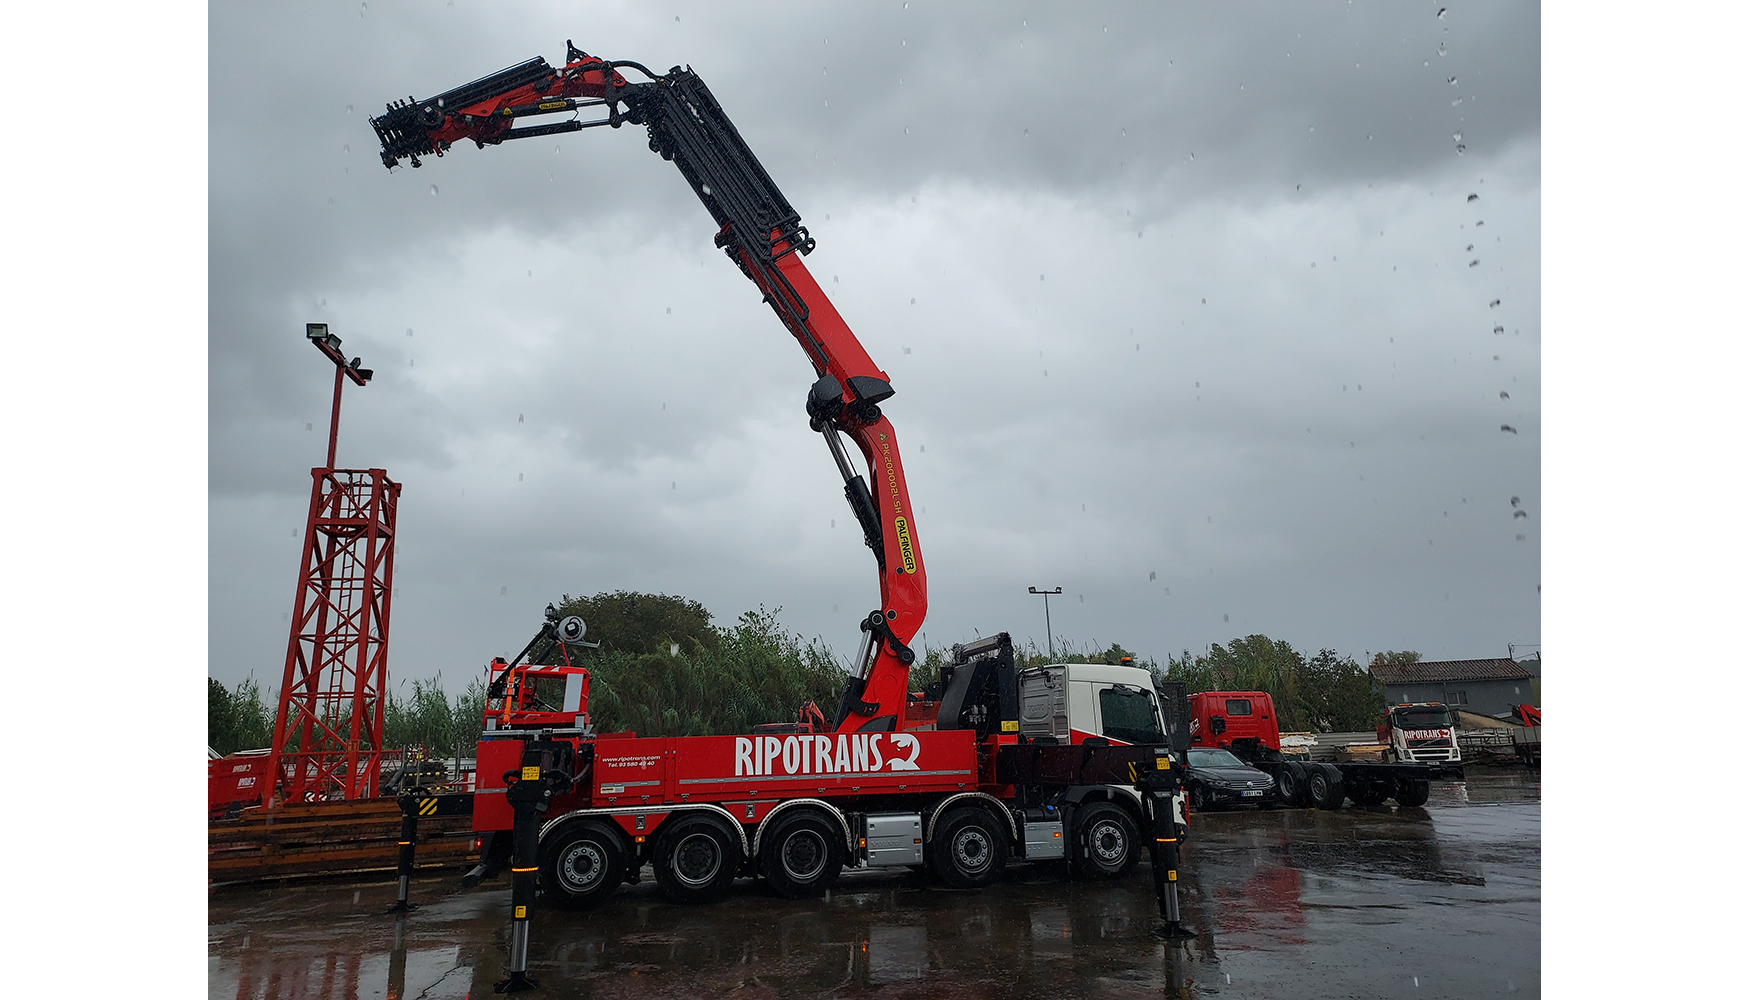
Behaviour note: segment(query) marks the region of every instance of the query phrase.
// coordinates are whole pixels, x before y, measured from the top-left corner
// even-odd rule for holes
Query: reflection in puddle
[[[1120,882],[1072,883],[1057,866],[1012,865],[1003,883],[981,892],[947,891],[910,872],[851,873],[826,899],[778,900],[753,882],[740,882],[721,903],[700,908],[669,905],[648,880],[626,889],[595,912],[536,910],[529,964],[544,997],[860,995],[986,997],[1378,995],[1381,974],[1460,996],[1537,984],[1539,925],[1538,785],[1515,779],[1484,785],[1470,805],[1431,803],[1428,808],[1215,812],[1200,816],[1182,866],[1182,904],[1196,939],[1168,944],[1150,935],[1159,919],[1145,864]],[[383,916],[393,885],[226,890],[213,896],[209,916],[210,996],[227,1000],[487,997],[506,964],[508,889],[461,890],[435,878],[416,887],[422,907],[400,920]],[[1484,796],[1507,800],[1507,805],[1475,805]]]

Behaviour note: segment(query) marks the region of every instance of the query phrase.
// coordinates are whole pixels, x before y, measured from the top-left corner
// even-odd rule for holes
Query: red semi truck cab
[[[1273,701],[1268,693],[1254,691],[1216,691],[1188,695],[1190,740],[1193,746],[1227,748],[1253,741],[1257,747],[1280,752],[1280,735]]]

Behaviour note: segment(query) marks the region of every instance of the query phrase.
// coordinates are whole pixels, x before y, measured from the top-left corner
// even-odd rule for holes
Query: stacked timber
[[[376,798],[363,800],[285,804],[273,809],[245,809],[237,819],[216,819],[209,822],[209,880],[213,883],[251,882],[275,879],[395,871],[401,827],[401,810],[396,798]],[[415,862],[420,869],[469,867],[477,861],[470,814],[455,815],[426,815],[419,818]]]

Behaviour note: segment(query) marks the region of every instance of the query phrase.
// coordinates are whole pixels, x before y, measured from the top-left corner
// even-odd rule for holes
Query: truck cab
[[[1440,703],[1406,703],[1390,707],[1377,731],[1379,742],[1387,747],[1385,753],[1388,761],[1457,763],[1461,759],[1456,737],[1456,725],[1447,706]]]
[[[1169,728],[1162,713],[1150,672],[1133,666],[1097,664],[1048,664],[1019,671],[1020,734],[1033,741],[1044,737],[1061,744],[1081,744],[1093,737],[1117,744],[1168,743]]]
[[[1219,691],[1193,694],[1188,697],[1191,743],[1195,746],[1246,750],[1241,755],[1243,759],[1252,759],[1265,749],[1280,754],[1280,735],[1275,707],[1269,694],[1257,691]]]

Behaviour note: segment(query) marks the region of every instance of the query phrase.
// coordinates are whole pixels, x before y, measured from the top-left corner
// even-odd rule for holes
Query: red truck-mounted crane
[[[582,53],[568,41],[567,65],[557,70],[538,57],[425,101],[410,99],[392,104],[372,123],[382,144],[382,161],[392,169],[403,157],[418,168],[421,155],[442,155],[456,143],[469,139],[481,148],[513,139],[557,134],[594,126],[645,125],[651,149],[677,166],[719,227],[715,241],[749,278],[803,349],[818,375],[805,400],[811,428],[822,434],[845,482],[845,494],[878,565],[881,605],[861,623],[866,638],[832,728],[836,731],[894,731],[906,703],[908,668],[916,656],[907,644],[921,627],[927,610],[926,576],[895,431],[878,405],[895,394],[888,376],[870,357],[801,261],[816,243],[696,73],[676,67],[659,76],[632,61],[607,62]],[[604,108],[607,117],[517,127],[514,122],[539,115],[574,114],[583,108]],[[852,469],[839,435],[855,442],[870,472],[867,481]],[[630,84],[617,70],[624,66],[652,78],[648,83]]]
[[[535,795],[523,782],[540,782],[539,880],[543,893],[573,905],[595,903],[649,862],[664,893],[680,902],[713,899],[740,873],[760,875],[783,896],[816,896],[831,886],[844,866],[928,865],[949,885],[974,888],[995,881],[1011,853],[1035,860],[1067,857],[1078,872],[1112,878],[1133,866],[1143,830],[1171,830],[1177,764],[1168,737],[1117,747],[1102,737],[1067,746],[1052,736],[1023,737],[1011,644],[1006,633],[956,650],[929,712],[909,693],[910,643],[927,613],[926,578],[896,435],[880,406],[895,392],[801,261],[816,243],[697,74],[677,66],[659,75],[632,61],[602,61],[568,44],[563,68],[536,58],[429,99],[396,101],[373,121],[386,167],[444,154],[465,139],[484,146],[600,126],[643,125],[651,149],[675,164],[719,227],[714,241],[752,282],[807,355],[816,376],[804,403],[811,429],[823,435],[877,566],[882,604],[862,620],[863,641],[832,720],[805,705],[801,720],[744,735],[660,738],[594,732],[587,722],[587,669],[575,665],[536,666],[528,650],[496,666],[486,731],[479,747],[473,822],[500,848],[514,826],[514,803]],[[550,616],[534,642],[564,645],[572,628]],[[863,456],[868,479],[853,468],[840,437],[849,437]],[[552,113],[572,116],[555,124],[518,124]],[[635,70],[648,82],[628,82],[621,69]],[[599,109],[605,116],[582,121],[583,109]]]

